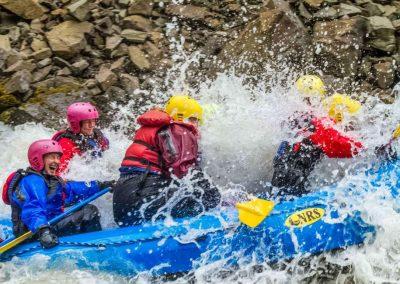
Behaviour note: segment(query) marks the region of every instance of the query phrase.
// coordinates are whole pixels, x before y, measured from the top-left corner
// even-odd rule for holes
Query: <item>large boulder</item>
[[[360,63],[361,51],[364,45],[363,38],[365,31],[365,22],[360,16],[348,19],[341,19],[325,22],[317,22],[314,26],[314,33],[313,42],[315,49],[316,64],[325,72],[340,77],[355,77]]]
[[[43,15],[44,11],[43,7],[41,7],[37,2],[39,1],[31,0],[0,0],[0,5],[17,15],[26,19],[35,19],[40,17]]]
[[[279,68],[303,66],[312,55],[310,47],[311,45],[311,39],[306,30],[297,17],[288,10],[273,9],[260,13],[259,17],[248,24],[240,34],[237,39],[226,44],[220,53],[218,54],[217,59],[212,65],[210,75],[223,70],[234,67],[237,74],[259,75],[265,73],[265,68],[273,66]]]
[[[68,59],[73,57],[79,53],[84,49],[87,43],[85,38],[85,34],[91,33],[93,29],[93,25],[88,22],[84,22],[66,21],[54,27],[48,32],[46,34],[47,39],[52,50],[55,55]]]

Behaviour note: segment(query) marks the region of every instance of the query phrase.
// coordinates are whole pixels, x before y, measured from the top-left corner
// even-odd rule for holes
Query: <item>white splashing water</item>
[[[291,135],[282,129],[282,124],[293,112],[308,109],[294,91],[269,81],[261,82],[256,88],[251,88],[243,83],[245,78],[238,78],[227,73],[219,75],[215,81],[202,84],[199,92],[195,95],[204,104],[218,104],[217,111],[208,117],[201,129],[202,134],[201,149],[206,171],[225,193],[235,188],[251,192],[262,189],[261,185],[270,179],[272,159],[281,140],[291,139]],[[287,263],[284,267],[272,267],[266,264],[256,266],[247,264],[239,266],[235,271],[226,272],[223,261],[204,266],[194,271],[188,276],[175,280],[176,283],[185,283],[191,278],[200,283],[220,282],[239,283],[296,283],[302,280],[307,281],[316,280],[315,276],[335,264],[341,267],[352,266],[351,270],[335,276],[332,283],[344,283],[350,280],[361,283],[374,282],[400,282],[400,251],[398,215],[394,209],[397,205],[390,197],[384,202],[377,202],[385,188],[380,188],[376,193],[364,198],[357,207],[371,224],[379,225],[379,230],[375,241],[360,248],[353,247],[335,254],[325,253],[320,256],[310,258],[308,265],[312,267],[311,271],[304,269],[303,263],[299,258]],[[315,189],[321,184],[330,184],[335,181],[339,181],[338,192],[346,188],[346,184],[350,181],[361,187],[369,179],[362,174],[365,164],[370,164],[370,156],[376,146],[386,143],[389,139],[392,131],[400,120],[400,99],[390,106],[381,104],[374,98],[368,98],[360,115],[355,118],[349,118],[355,125],[355,130],[349,133],[362,141],[368,150],[360,157],[349,160],[323,160],[314,173]],[[150,93],[146,91],[139,91],[134,94],[136,99],[124,107],[114,106],[119,111],[112,125],[122,126],[118,132],[105,128],[105,133],[111,142],[110,150],[101,159],[91,160],[85,157],[76,157],[71,163],[71,169],[66,178],[78,180],[106,180],[118,178],[118,168],[132,135],[126,136],[123,132],[135,125],[135,116],[156,103],[161,106],[173,92],[165,95],[156,89]],[[0,281],[4,283],[55,283],[59,282],[72,283],[146,283],[162,281],[162,279],[152,279],[146,272],[130,279],[111,274],[78,270],[72,266],[49,271],[43,270],[47,259],[39,257],[21,266],[14,263],[8,263],[0,266]],[[5,181],[8,174],[17,169],[27,167],[26,150],[34,140],[51,137],[55,131],[38,124],[28,123],[14,128],[0,124],[0,181]],[[172,80],[173,76],[166,78],[165,82],[173,81],[172,91],[181,91],[186,89],[184,71],[194,57],[188,58],[178,54],[175,59],[184,61],[183,65],[176,65],[171,73],[177,72],[179,80]],[[102,212],[102,223],[104,227],[113,227],[111,196],[107,195],[96,202]],[[0,218],[7,216],[11,213],[7,206],[0,205]],[[279,74],[265,74],[275,78],[274,82],[284,82]],[[172,42],[178,50],[184,41],[183,37],[180,42]],[[324,110],[318,107],[312,111],[318,114],[323,114]],[[137,103],[145,107],[136,108]]]

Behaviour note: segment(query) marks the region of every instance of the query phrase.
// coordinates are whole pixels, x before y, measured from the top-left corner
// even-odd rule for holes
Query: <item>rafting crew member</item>
[[[137,121],[141,126],[137,131],[131,144],[127,150],[120,168],[120,179],[114,188],[113,199],[113,206],[114,218],[119,226],[126,226],[138,224],[152,219],[164,207],[169,205],[173,208],[170,213],[173,218],[195,216],[206,210],[216,207],[219,203],[221,198],[219,190],[211,184],[199,168],[199,157],[198,142],[199,136],[198,123],[202,120],[203,110],[200,104],[195,100],[186,95],[175,95],[166,103],[165,111],[157,109],[150,110],[138,117]],[[190,173],[190,189],[179,180]]]
[[[113,183],[94,181],[88,182],[64,181],[56,174],[61,164],[61,158],[63,151],[58,142],[50,139],[39,140],[31,144],[28,151],[28,158],[30,166],[25,170],[19,170],[13,173],[8,177],[3,189],[3,201],[7,204],[11,205],[12,213],[13,233],[17,237],[30,230],[34,232],[38,230],[36,237],[44,248],[50,248],[58,244],[58,236],[95,231],[101,230],[100,217],[97,207],[90,204],[84,207],[70,216],[63,219],[55,225],[51,227],[47,224],[49,220],[61,214],[64,210],[64,206],[68,206],[74,203],[91,196],[100,190],[109,187]]]
[[[102,155],[103,152],[109,148],[109,141],[98,128],[96,128],[98,117],[99,119],[99,114],[95,106],[88,102],[78,102],[70,105],[67,109],[67,119],[69,126],[67,129],[59,131],[54,135],[52,139],[59,142],[63,150],[63,154],[61,158],[61,164],[58,170],[58,173],[62,173],[67,170],[70,160],[76,155],[82,155],[86,153],[94,157],[98,157]]]
[[[294,135],[293,142],[283,141],[280,145],[273,161],[273,176],[271,182],[272,186],[277,187],[279,195],[301,195],[308,192],[308,178],[318,162],[324,157],[335,158],[351,158],[358,154],[363,147],[361,143],[347,136],[335,128],[335,124],[342,122],[345,115],[353,115],[357,113],[361,107],[360,103],[345,95],[340,94],[336,94],[324,100],[324,104],[327,106],[329,117],[318,117],[310,112],[299,112],[294,114],[289,120],[289,129]],[[325,86],[321,79],[317,76],[311,75],[306,75],[299,78],[296,82],[296,87],[298,91],[304,98],[309,107],[316,101],[320,102],[324,98],[326,93]]]

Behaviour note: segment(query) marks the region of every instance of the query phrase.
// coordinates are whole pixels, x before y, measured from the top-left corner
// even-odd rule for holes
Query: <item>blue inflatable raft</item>
[[[336,199],[334,190],[327,190],[306,195],[293,200],[277,203],[271,213],[260,225],[253,229],[239,222],[236,208],[224,208],[224,213],[212,212],[197,218],[186,218],[168,222],[161,221],[156,223],[124,228],[108,229],[103,231],[69,236],[60,238],[60,244],[52,249],[43,250],[38,242],[22,244],[0,256],[0,261],[8,261],[16,258],[28,261],[36,254],[42,254],[49,257],[49,268],[72,262],[79,268],[114,272],[126,275],[133,275],[147,270],[153,275],[171,274],[189,271],[197,267],[223,259],[228,266],[240,262],[274,262],[306,254],[314,254],[363,243],[369,236],[372,240],[376,229],[361,219],[361,213],[356,211],[349,215],[346,205]],[[386,165],[373,173],[369,171],[369,175],[377,174],[377,183],[388,169]],[[8,221],[3,220],[1,224],[6,225]],[[389,165],[394,169],[396,165]]]

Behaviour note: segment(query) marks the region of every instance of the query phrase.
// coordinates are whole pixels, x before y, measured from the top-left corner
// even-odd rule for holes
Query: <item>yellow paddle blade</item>
[[[20,243],[21,243],[32,236],[34,234],[30,231],[29,231],[10,242],[0,247],[0,254],[1,254],[9,250],[14,247]]]
[[[396,129],[394,131],[392,135],[392,139],[398,139],[396,138],[400,137],[400,125],[398,125]]]
[[[239,212],[239,220],[250,227],[253,228],[259,225],[270,213],[274,207],[274,202],[267,200],[257,198],[251,201],[241,203],[237,203],[236,206]]]

